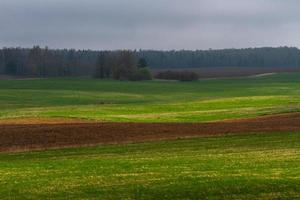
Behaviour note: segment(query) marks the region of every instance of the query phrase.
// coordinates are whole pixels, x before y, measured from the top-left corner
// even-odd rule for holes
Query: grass
[[[239,136],[233,135],[214,137],[208,137],[192,139],[113,146],[106,146],[53,150],[22,153],[0,154],[0,199],[300,199],[300,133],[274,133],[272,134],[256,134]]]
[[[67,118],[79,118],[104,121],[129,122],[195,122],[212,121],[245,117],[251,117],[268,114],[293,112],[300,111],[300,73],[292,73],[290,74],[278,74],[269,76],[227,79],[204,80],[190,83],[157,81],[135,82],[122,82],[107,80],[79,79],[57,79],[23,80],[0,80],[0,119],[11,118],[31,117],[50,118],[60,117]]]
[[[0,153],[0,199],[300,199],[300,133],[274,133],[268,134],[231,135],[180,140],[123,145],[114,145],[16,153]],[[124,82],[74,78],[68,79],[0,80],[0,119],[32,117],[45,118],[78,118],[96,120],[122,122],[197,122],[260,116],[267,114],[284,113],[300,111],[300,73],[292,73],[258,77],[205,80],[189,83],[157,81],[135,82]]]

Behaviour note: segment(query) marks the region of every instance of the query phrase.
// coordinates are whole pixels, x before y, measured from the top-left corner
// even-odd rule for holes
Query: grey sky
[[[300,0],[294,0],[0,0],[0,46],[16,46],[29,47],[35,45],[48,46],[52,48],[101,49],[140,49],[205,49],[234,48],[270,46],[295,46],[300,47]]]

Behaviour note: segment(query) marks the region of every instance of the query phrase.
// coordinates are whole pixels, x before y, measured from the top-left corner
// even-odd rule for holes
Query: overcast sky
[[[0,0],[0,46],[15,46],[30,47],[34,45],[47,46],[54,48],[99,49],[206,49],[236,48],[270,46],[295,46],[300,47],[300,0],[295,0]]]

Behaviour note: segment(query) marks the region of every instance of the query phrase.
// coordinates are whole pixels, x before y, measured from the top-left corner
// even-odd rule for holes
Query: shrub
[[[133,81],[149,80],[153,79],[152,78],[152,75],[149,69],[147,68],[139,68],[131,75],[130,80]]]
[[[155,78],[160,79],[171,80],[188,81],[194,81],[199,79],[199,75],[195,72],[186,70],[182,71],[176,71],[166,70],[168,71],[163,71],[156,74]]]

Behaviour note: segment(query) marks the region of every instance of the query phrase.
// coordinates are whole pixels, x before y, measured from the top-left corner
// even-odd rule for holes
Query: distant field
[[[216,78],[233,77],[250,76],[262,74],[275,73],[283,73],[300,72],[300,67],[200,67],[198,68],[185,68],[177,69],[171,68],[171,70],[187,70],[194,71],[198,73],[200,78]],[[152,69],[153,73],[155,74],[160,71],[164,71],[169,69]]]
[[[250,199],[300,199],[300,133],[275,133],[270,134],[212,137],[164,142],[159,142],[114,146],[108,146],[68,149],[12,154],[0,154],[0,199]]]
[[[278,74],[261,77],[249,77],[225,79],[204,80],[195,82],[177,82],[157,81],[135,82],[123,82],[107,80],[79,79],[47,79],[25,80],[0,80],[0,119],[15,118],[76,118],[94,120],[118,122],[199,122],[260,116],[267,114],[284,113],[300,111],[300,73],[291,73],[289,74]]]

